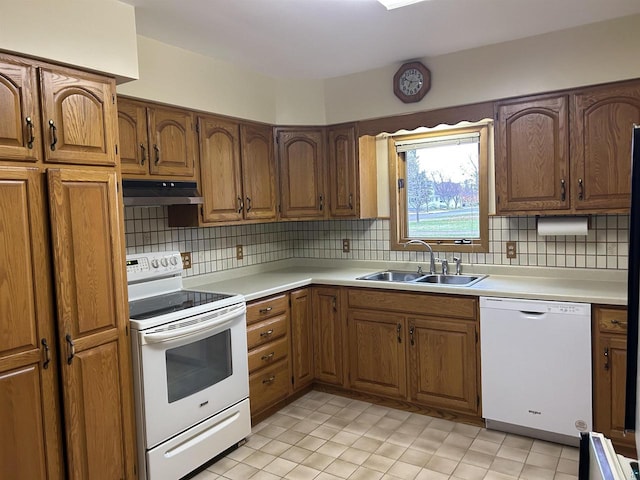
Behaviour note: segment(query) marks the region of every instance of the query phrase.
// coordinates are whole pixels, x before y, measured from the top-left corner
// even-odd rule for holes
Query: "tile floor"
[[[316,391],[312,391],[254,427],[246,443],[195,476],[195,480],[273,480],[278,479],[301,480],[311,479],[320,480],[456,480],[577,480],[578,449],[393,409]]]

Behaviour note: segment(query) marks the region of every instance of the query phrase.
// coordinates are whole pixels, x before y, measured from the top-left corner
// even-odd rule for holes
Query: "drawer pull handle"
[[[155,165],[159,165],[160,161],[160,149],[158,145],[154,143],[153,148],[155,152]]]
[[[410,342],[411,346],[414,346],[415,344],[414,335],[414,331],[415,327],[414,326],[410,326],[409,332],[410,338]]]
[[[611,324],[616,325],[622,327],[627,327],[627,322],[624,322],[617,319],[612,319],[611,322]]]
[[[564,202],[566,198],[566,189],[565,180],[563,179],[561,179],[561,201],[563,201]]]
[[[272,352],[266,355],[264,355],[260,358],[264,361],[267,361],[272,359],[274,356],[275,352]]]
[[[273,329],[270,329],[266,331],[261,333],[260,334],[261,337],[267,337],[273,334]]]
[[[609,370],[609,348],[607,347],[605,347],[604,352],[605,361],[604,368],[605,370]]]
[[[579,189],[578,196],[578,200],[582,201],[584,198],[584,190],[583,179],[581,178],[579,179],[578,180],[578,185]]]
[[[25,120],[26,122],[27,127],[29,131],[29,138],[27,142],[27,146],[29,149],[33,149],[33,145],[35,138],[35,134],[34,132],[35,128],[31,117],[27,116]]]
[[[55,151],[56,149],[56,145],[58,141],[57,134],[57,129],[55,125],[53,120],[49,119],[49,123],[51,138],[51,142],[50,147],[51,151]]]
[[[41,341],[42,346],[43,345],[44,349],[44,353],[45,359],[43,363],[43,369],[47,369],[51,360],[50,348],[48,345],[46,338],[42,338]]]
[[[267,308],[260,309],[259,312],[261,314],[266,314],[272,311],[272,307],[265,307]]]
[[[144,144],[142,143],[140,144],[141,154],[141,158],[140,165],[144,165],[146,160],[146,149]]]
[[[268,378],[262,380],[262,383],[265,384],[272,384],[275,380],[275,375],[273,375]]]

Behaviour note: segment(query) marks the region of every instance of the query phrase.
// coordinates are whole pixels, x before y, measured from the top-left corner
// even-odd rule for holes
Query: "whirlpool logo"
[[[534,410],[529,409],[528,412],[529,413],[533,415],[541,415],[542,413],[542,412]]]

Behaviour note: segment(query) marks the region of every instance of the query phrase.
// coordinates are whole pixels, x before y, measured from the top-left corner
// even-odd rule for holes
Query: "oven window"
[[[229,329],[220,333],[189,344],[171,349],[166,351],[166,361],[168,396],[168,402],[171,403],[203,390],[219,382],[232,375],[231,331]]]

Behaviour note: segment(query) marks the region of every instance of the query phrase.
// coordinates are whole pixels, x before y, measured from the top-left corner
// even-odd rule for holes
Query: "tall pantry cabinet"
[[[0,472],[12,479],[136,479],[134,421],[131,383],[122,209],[118,193],[117,131],[114,80],[0,53],[0,247],[0,430],[4,438],[0,456]]]

